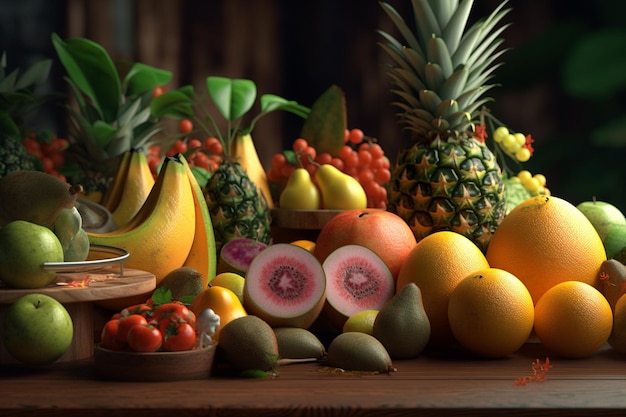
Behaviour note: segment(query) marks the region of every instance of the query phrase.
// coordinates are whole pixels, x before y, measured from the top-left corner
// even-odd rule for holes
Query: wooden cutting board
[[[53,297],[64,305],[72,318],[74,329],[73,341],[67,351],[58,361],[62,362],[78,360],[92,357],[94,352],[94,335],[100,330],[94,328],[95,319],[94,308],[94,303],[126,298],[139,295],[149,295],[156,287],[156,279],[153,274],[143,271],[125,268],[121,271],[119,267],[100,271],[69,273],[58,273],[54,282],[46,287],[35,289],[10,289],[0,286],[0,334],[2,330],[2,319],[7,308],[21,296],[33,293],[40,293]],[[10,356],[0,340],[0,364],[17,362]]]

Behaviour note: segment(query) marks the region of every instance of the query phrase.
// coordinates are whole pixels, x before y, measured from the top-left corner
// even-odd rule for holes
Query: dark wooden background
[[[85,36],[103,45],[115,60],[139,61],[172,71],[174,75],[173,85],[193,84],[201,89],[207,76],[214,75],[253,79],[260,93],[272,93],[309,105],[326,89],[336,83],[346,94],[349,127],[358,127],[378,139],[392,159],[407,140],[395,123],[384,65],[389,61],[378,44],[377,29],[394,31],[376,0],[159,0],[0,0],[0,50],[8,50],[11,65],[25,65],[32,60],[54,56],[50,43],[50,33],[54,31],[64,37]],[[493,112],[515,130],[533,134],[536,154],[525,166],[533,172],[544,173],[553,192],[576,203],[593,197],[613,202],[626,211],[625,173],[620,164],[625,156],[623,141],[616,147],[597,146],[588,140],[593,127],[588,121],[626,108],[623,90],[612,102],[582,101],[567,96],[561,85],[561,67],[566,52],[575,40],[562,37],[545,43],[548,32],[573,23],[588,31],[609,26],[624,30],[624,2],[601,0],[576,6],[565,0],[543,1],[510,0],[512,11],[506,20],[512,24],[504,33],[505,47],[512,49],[504,55],[506,63],[496,79],[502,86],[494,90]],[[274,153],[290,145],[300,132],[301,120],[289,114],[272,114],[258,123],[254,136],[260,156],[266,166]],[[475,0],[473,16],[485,16],[498,4],[499,0]],[[410,1],[390,0],[406,17],[410,16]],[[64,88],[61,70],[56,65],[51,88]],[[40,123],[60,123],[52,108]],[[626,55],[626,50],[614,53]]]

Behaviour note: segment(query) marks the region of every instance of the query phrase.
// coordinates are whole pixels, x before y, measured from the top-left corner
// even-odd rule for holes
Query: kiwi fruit
[[[31,170],[23,170],[10,173],[0,179],[0,219],[0,228],[14,220],[23,220],[51,228],[62,209],[75,207],[78,195],[83,191],[82,185],[71,185],[50,174],[44,172]]]
[[[257,370],[265,372],[277,372],[279,353],[277,340],[274,331],[270,325],[259,317],[252,315],[247,315],[230,321],[221,329],[219,339],[218,348],[226,359],[229,365],[240,371],[246,371]]]
[[[274,330],[278,345],[279,355],[281,359],[307,359],[311,358],[319,360],[326,356],[326,349],[318,337],[306,329],[295,327],[279,327]]]
[[[165,276],[160,285],[170,290],[173,299],[180,300],[184,298],[193,298],[205,289],[202,273],[193,268],[183,266],[171,271]]]
[[[348,371],[375,372],[384,373],[388,373],[396,370],[393,366],[392,361],[386,349],[381,342],[371,335],[359,332],[346,332],[340,334],[333,339],[329,345],[327,359],[328,365]]]

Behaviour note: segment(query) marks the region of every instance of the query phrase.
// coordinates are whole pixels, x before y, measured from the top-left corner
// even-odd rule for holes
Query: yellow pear
[[[365,191],[358,180],[349,175],[342,172],[334,166],[330,164],[322,164],[316,172],[315,176],[322,198],[322,209],[344,210],[355,209],[363,209],[367,207],[367,199]]]
[[[318,188],[312,181],[309,171],[303,168],[296,168],[290,176],[284,189],[280,195],[279,204],[281,208],[290,209],[315,210],[320,209],[320,194]]]

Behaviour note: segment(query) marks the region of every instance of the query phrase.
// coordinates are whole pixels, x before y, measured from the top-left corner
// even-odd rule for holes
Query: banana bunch
[[[236,135],[231,145],[231,157],[233,161],[239,163],[250,179],[265,198],[269,209],[274,208],[273,201],[266,172],[260,160],[252,138],[250,134]]]
[[[203,194],[182,154],[165,159],[155,183],[145,201],[135,215],[123,226],[111,232],[103,233],[88,232],[90,243],[118,247],[127,250],[131,256],[124,262],[126,267],[146,271],[155,275],[158,286],[166,275],[171,271],[182,266],[190,266],[198,270],[207,283],[215,275],[216,255],[212,224]],[[122,196],[118,204],[125,204]]]
[[[155,182],[154,178],[152,174],[144,151],[137,149],[133,149],[125,152],[111,184],[103,197],[101,204],[111,212],[113,220],[118,227],[123,227],[135,216],[145,202],[153,187]]]

